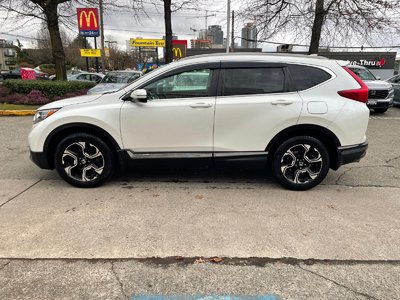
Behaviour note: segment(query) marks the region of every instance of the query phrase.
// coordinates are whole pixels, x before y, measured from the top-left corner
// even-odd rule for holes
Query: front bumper
[[[389,108],[393,106],[393,98],[391,99],[379,100],[371,100],[369,99],[367,103],[368,108],[380,108],[385,109]]]
[[[366,155],[368,147],[368,142],[364,142],[364,143],[356,145],[340,147],[338,149],[338,157],[337,168],[338,168],[342,165],[354,162],[358,162],[359,161]]]
[[[38,166],[42,169],[53,169],[50,165],[48,161],[47,157],[44,152],[34,152],[30,150],[30,159]]]

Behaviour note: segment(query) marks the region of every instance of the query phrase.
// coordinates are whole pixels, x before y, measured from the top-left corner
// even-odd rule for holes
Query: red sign
[[[34,69],[28,68],[21,68],[20,71],[22,80],[32,80],[36,79],[35,74],[35,73]]]
[[[185,45],[186,49],[187,48],[188,42],[187,40],[172,40],[172,44],[175,45]]]
[[[99,28],[98,9],[96,8],[77,8],[78,26],[79,30],[79,34],[82,36],[87,36],[92,37],[99,36]]]

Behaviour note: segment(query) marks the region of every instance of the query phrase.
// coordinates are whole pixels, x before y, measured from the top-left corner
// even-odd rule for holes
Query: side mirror
[[[378,80],[381,80],[381,77],[380,76],[376,76],[377,81]]]
[[[131,93],[126,95],[121,99],[123,100],[127,100],[143,102],[147,102],[147,91],[144,89],[136,89],[138,90],[135,90]]]

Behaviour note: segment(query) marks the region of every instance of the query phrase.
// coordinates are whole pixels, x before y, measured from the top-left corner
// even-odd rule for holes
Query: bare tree
[[[202,1],[182,0],[175,1],[169,0],[161,0],[163,3],[164,20],[165,28],[165,37],[166,41],[165,58],[165,63],[169,63],[173,61],[172,48],[172,38],[173,34],[172,29],[172,13],[176,12],[185,8],[194,10],[200,5]],[[160,0],[153,0],[153,4],[157,7]],[[195,5],[191,7],[188,7],[189,4]]]
[[[70,28],[71,24],[76,24],[76,13],[75,9],[80,6],[87,7],[98,7],[98,1],[92,0],[12,0],[0,0],[0,13],[4,13],[0,19],[3,23],[13,21],[14,23],[17,21],[27,24],[34,19],[42,20],[46,23],[50,38],[53,59],[55,64],[56,77],[60,80],[66,80],[65,54],[60,32],[60,23]],[[111,10],[122,10],[131,9],[136,12],[140,7],[143,0],[122,0],[118,1],[108,0],[104,2],[104,8],[108,8]]]
[[[247,4],[242,10],[241,16],[244,18],[255,20],[263,38],[268,38],[275,36],[279,33],[290,34],[295,37],[310,38],[309,54],[313,54],[318,53],[321,40],[333,42],[342,42],[346,39],[358,37],[359,40],[364,40],[376,35],[379,32],[393,32],[394,27],[399,28],[398,23],[395,18],[400,9],[400,0],[288,0],[248,0]]]

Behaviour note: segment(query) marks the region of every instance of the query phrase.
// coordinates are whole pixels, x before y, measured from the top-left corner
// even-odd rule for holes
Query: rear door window
[[[277,67],[278,68],[273,67],[269,68],[234,68],[224,69],[224,75],[222,93],[225,96],[238,95],[257,94],[280,93],[285,91],[285,74],[283,68]]]
[[[330,79],[331,75],[327,72],[319,68],[310,66],[290,64],[289,63],[288,67],[291,77],[297,91],[305,90],[318,85]]]

